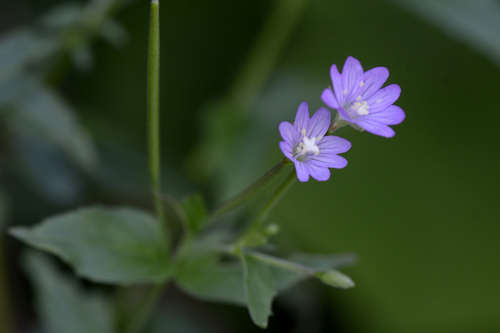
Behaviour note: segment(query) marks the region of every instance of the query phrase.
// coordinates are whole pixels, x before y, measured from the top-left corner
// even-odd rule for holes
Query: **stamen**
[[[359,115],[368,115],[369,113],[368,109],[369,107],[369,106],[366,101],[362,101],[364,102],[357,102],[353,104],[352,109],[353,110]]]
[[[378,103],[382,101],[384,99],[380,99],[375,102]]]
[[[306,129],[302,129],[301,131],[302,135],[304,135],[305,137],[306,133]]]
[[[357,101],[361,100],[361,95],[360,95],[356,98],[356,102]]]
[[[348,93],[347,89],[344,89],[343,92],[344,96],[345,95]]]
[[[362,80],[359,85],[361,87],[365,86],[364,85],[364,83]]]

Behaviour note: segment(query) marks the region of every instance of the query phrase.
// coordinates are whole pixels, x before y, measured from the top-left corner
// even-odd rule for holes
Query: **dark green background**
[[[345,332],[497,332],[500,328],[499,243],[500,225],[498,216],[499,174],[500,69],[481,54],[427,22],[387,2],[369,0],[339,1],[313,0],[309,2],[276,67],[251,110],[244,139],[253,147],[243,151],[245,165],[235,164],[233,172],[216,178],[233,184],[222,189],[216,187],[214,178],[202,179],[195,177],[196,167],[187,165],[198,142],[204,139],[202,110],[214,99],[223,97],[241,68],[273,4],[269,1],[165,1],[161,3],[162,60],[161,69],[162,105],[162,140],[164,165],[176,174],[166,176],[165,191],[177,193],[200,186],[211,194],[211,203],[226,197],[264,172],[280,160],[278,124],[283,120],[292,121],[298,106],[303,100],[309,103],[311,113],[323,105],[319,95],[330,82],[329,67],[334,63],[341,66],[349,54],[359,59],[366,70],[378,66],[387,67],[391,73],[388,82],[400,84],[403,93],[397,103],[406,113],[406,120],[395,128],[395,138],[386,139],[344,128],[337,133],[352,142],[352,149],[344,155],[350,163],[344,170],[333,170],[330,182],[297,183],[271,216],[280,225],[281,232],[276,241],[285,249],[316,253],[356,252],[360,263],[346,271],[358,285],[349,291],[333,290],[318,284],[307,284],[316,298],[326,300],[330,307],[325,312],[340,322],[336,327]],[[134,156],[138,172],[146,174],[145,78],[148,13],[148,1],[138,1],[117,15],[130,34],[130,42],[126,48],[117,50],[102,42],[95,43],[96,67],[87,76],[73,71],[62,86],[68,99],[79,109],[82,121],[93,133],[100,147],[115,146]],[[175,190],[170,187],[180,179],[191,185]],[[240,325],[250,325],[250,320],[243,316]],[[104,152],[103,161],[113,159]],[[37,4],[34,11],[47,7]],[[82,201],[99,200],[91,196]]]

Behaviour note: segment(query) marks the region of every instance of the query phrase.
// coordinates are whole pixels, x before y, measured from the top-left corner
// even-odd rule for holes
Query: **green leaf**
[[[271,307],[273,299],[276,295],[275,282],[272,272],[269,266],[253,257],[241,252],[240,255],[240,259],[243,265],[245,294],[250,315],[254,323],[261,328],[266,328],[268,323],[268,318],[271,314]]]
[[[17,76],[28,66],[32,66],[41,60],[49,56],[53,53],[57,51],[60,46],[57,40],[43,37],[38,35],[32,31],[27,29],[20,29],[5,35],[0,41],[0,88],[7,79]]]
[[[195,297],[205,300],[227,303],[245,306],[246,300],[243,284],[243,270],[241,265],[232,264],[228,265],[222,265],[214,260],[206,259],[206,261],[202,261],[196,264],[187,265],[180,268],[176,280],[179,286],[187,293]]]
[[[181,202],[182,209],[186,215],[188,227],[192,232],[198,232],[207,220],[207,208],[204,200],[201,194],[197,193],[189,197]]]
[[[10,228],[10,233],[15,237],[37,248],[54,254],[73,266],[78,275],[97,282],[112,283],[124,285],[136,283],[158,283],[166,280],[170,272],[170,266],[167,248],[157,221],[153,216],[146,212],[130,208],[116,208],[90,207],[48,218],[38,225],[31,228],[21,227]]]
[[[23,95],[16,99],[13,103],[16,112],[10,112],[6,118],[7,123],[10,129],[20,135],[46,140],[63,150],[68,155],[79,165],[87,169],[93,168],[97,161],[96,153],[90,136],[87,132],[78,122],[76,118],[76,112],[53,90],[34,80],[30,81],[26,80]]]
[[[23,264],[33,284],[36,296],[36,306],[39,317],[43,324],[45,331],[53,333],[96,333],[115,333],[113,312],[110,302],[100,294],[85,291],[79,287],[75,280],[67,277],[57,270],[53,262],[48,257],[38,253],[30,251],[23,259]]]

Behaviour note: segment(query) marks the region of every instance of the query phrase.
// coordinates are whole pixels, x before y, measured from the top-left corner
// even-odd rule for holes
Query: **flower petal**
[[[309,179],[309,171],[305,163],[297,161],[296,160],[295,165],[297,176],[297,178],[302,182],[307,182]]]
[[[363,69],[359,61],[353,57],[349,56],[346,61],[343,68],[342,75],[342,83],[344,90],[342,93],[343,95],[346,89],[347,93],[345,100],[350,101],[354,100],[360,94],[361,88],[360,84],[364,79],[364,74]]]
[[[385,109],[389,106],[393,104],[399,97],[401,92],[401,88],[397,84],[393,84],[379,90],[365,101],[368,103],[369,107],[368,111],[371,113],[374,112],[378,112]]]
[[[279,144],[279,146],[284,155],[289,159],[293,161],[294,160],[293,153],[293,146],[287,143],[288,142],[281,141]]]
[[[309,174],[315,179],[319,181],[325,181],[329,179],[330,177],[330,171],[327,167],[317,166],[306,162],[305,164],[306,164]]]
[[[337,101],[340,106],[344,105],[346,95],[343,94],[344,87],[343,89],[342,75],[339,72],[336,65],[335,64],[331,66],[330,73],[332,81],[334,91]]]
[[[340,108],[340,106],[338,103],[334,93],[331,88],[329,88],[324,90],[321,96],[322,99],[325,104],[330,107],[336,109]]]
[[[348,162],[344,157],[337,155],[333,154],[329,155],[323,154],[319,154],[321,155],[315,156],[306,161],[310,165],[312,165],[322,167],[341,169],[347,166]]]
[[[389,138],[389,137],[393,137],[395,134],[394,130],[393,130],[388,126],[377,121],[369,118],[370,117],[359,117],[355,120],[356,124],[357,124],[367,131],[373,134]]]
[[[342,108],[340,108],[337,110],[339,114],[339,118],[342,120],[344,120],[350,123],[353,123],[353,121],[350,117],[348,113]]]
[[[403,110],[399,107],[395,105],[392,105],[385,109],[385,110],[367,115],[363,118],[369,119],[371,121],[375,121],[381,124],[390,125],[396,125],[401,123],[405,118],[405,114]]]
[[[364,84],[361,90],[360,94],[363,100],[365,100],[378,91],[386,81],[389,76],[389,72],[387,68],[383,67],[376,67],[364,73]]]
[[[325,135],[330,125],[331,119],[331,114],[329,110],[325,108],[321,108],[317,110],[310,120],[308,126],[306,130],[307,135],[309,138],[323,136]]]
[[[351,147],[351,143],[347,140],[343,138],[336,136],[326,136],[319,142],[318,147],[320,149],[321,153],[330,153],[337,154],[347,152]]]
[[[307,129],[309,122],[309,116],[308,105],[306,102],[302,102],[299,107],[296,116],[294,125],[297,130],[298,134],[303,129]]]
[[[282,137],[286,143],[293,147],[297,142],[298,140],[298,136],[297,129],[290,123],[285,121],[279,124],[279,131]]]

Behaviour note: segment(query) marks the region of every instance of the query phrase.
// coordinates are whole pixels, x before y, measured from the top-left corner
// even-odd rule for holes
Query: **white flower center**
[[[370,114],[369,113],[368,109],[369,107],[368,103],[366,101],[360,102],[359,101],[361,100],[361,96],[358,96],[358,98],[356,98],[356,102],[352,104],[351,111],[355,111],[359,116],[366,115]]]
[[[300,132],[304,135],[303,136],[302,142],[300,142],[296,149],[296,154],[303,155],[307,154],[308,153],[313,153],[317,156],[320,152],[320,150],[316,143],[320,141],[322,137],[321,136],[317,138],[313,137],[309,139],[305,134],[306,134],[306,130],[304,129]]]

